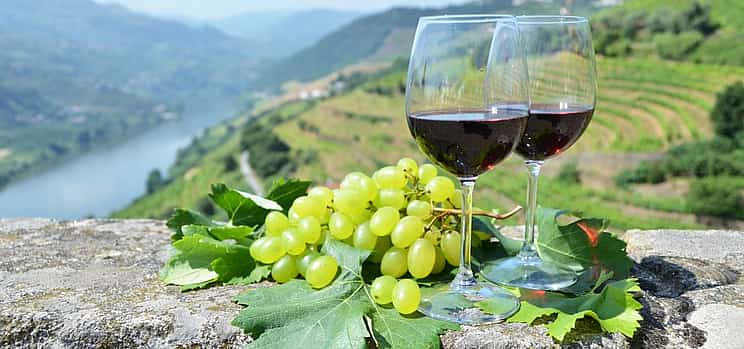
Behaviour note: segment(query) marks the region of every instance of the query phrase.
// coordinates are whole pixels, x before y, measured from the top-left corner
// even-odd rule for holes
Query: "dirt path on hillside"
[[[251,189],[256,195],[263,196],[265,195],[264,187],[261,181],[255,172],[250,165],[249,160],[249,155],[248,151],[243,151],[240,155],[239,164],[240,170],[247,183]]]

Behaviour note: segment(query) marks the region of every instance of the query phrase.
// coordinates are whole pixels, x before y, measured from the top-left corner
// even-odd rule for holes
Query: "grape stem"
[[[485,211],[476,210],[472,211],[472,215],[482,216],[486,216],[495,219],[501,220],[509,218],[519,212],[523,208],[520,206],[516,206],[515,208],[508,212],[502,214]],[[435,212],[440,212],[437,218],[441,216],[450,215],[461,215],[462,213],[461,209],[457,209],[439,208],[435,207],[431,209]]]

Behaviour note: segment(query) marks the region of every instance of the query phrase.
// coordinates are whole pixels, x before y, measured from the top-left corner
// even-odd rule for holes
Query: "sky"
[[[408,0],[95,0],[104,3],[118,3],[133,10],[158,16],[175,17],[185,17],[205,20],[222,18],[246,12],[251,12],[271,10],[284,10],[289,9],[296,10],[314,8],[326,8],[370,12],[387,8],[396,5],[419,6],[442,6],[453,3],[464,3],[468,0],[418,0],[414,1]]]

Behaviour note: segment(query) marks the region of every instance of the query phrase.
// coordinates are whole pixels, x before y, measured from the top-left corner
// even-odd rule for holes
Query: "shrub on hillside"
[[[716,134],[731,139],[738,138],[737,136],[744,132],[744,83],[740,81],[726,87],[722,93],[718,94],[715,105],[710,116],[715,128]]]
[[[741,181],[734,178],[720,177],[710,177],[696,180],[691,183],[686,199],[688,208],[695,214],[729,218],[744,218],[744,198],[741,193]]]
[[[578,168],[577,162],[571,161],[562,166],[556,178],[560,181],[565,183],[569,183],[580,184],[581,182],[581,174]]]
[[[664,32],[664,33],[656,34],[653,39],[658,55],[663,58],[675,60],[681,60],[685,58],[702,42],[704,37],[700,32],[694,31],[686,31],[678,34]]]
[[[153,169],[149,174],[146,181],[146,193],[151,194],[158,190],[166,184],[161,173],[159,169]]]
[[[664,169],[661,162],[653,161],[642,161],[636,168],[625,170],[621,172],[615,177],[615,181],[618,186],[623,187],[631,184],[650,183],[654,184],[663,182],[666,177]]]
[[[249,151],[251,166],[254,168],[258,175],[264,178],[284,172],[288,171],[292,166],[291,158],[289,153],[290,147],[275,135],[272,130],[265,127],[257,122],[253,122],[244,129],[241,135],[240,145],[242,150]]]

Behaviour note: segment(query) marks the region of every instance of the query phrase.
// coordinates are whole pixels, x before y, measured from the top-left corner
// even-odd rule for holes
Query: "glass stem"
[[[518,257],[527,258],[532,258],[537,257],[536,236],[537,238],[535,223],[536,217],[537,201],[538,179],[543,162],[544,161],[537,161],[529,160],[525,162],[528,172],[528,180],[526,204],[525,219],[525,239]]]
[[[476,178],[460,178],[462,197],[461,237],[460,261],[458,273],[451,284],[451,289],[463,289],[472,288],[476,283],[471,267],[471,241],[472,219],[472,200],[475,183]]]

